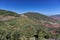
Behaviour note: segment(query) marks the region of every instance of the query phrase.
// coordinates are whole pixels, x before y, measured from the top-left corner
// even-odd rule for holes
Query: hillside
[[[6,10],[4,10],[0,9],[0,15],[9,16],[17,16],[19,15],[15,12],[10,11]]]
[[[21,40],[21,36],[22,38],[28,38],[29,39],[30,37],[34,37],[37,38],[37,40],[47,39],[47,38],[55,38],[55,37],[58,38],[59,37],[60,31],[59,31],[59,27],[60,27],[59,23],[56,23],[56,21],[49,17],[39,13],[36,13],[36,12],[28,12],[28,13],[18,14],[14,12],[6,11],[6,10],[0,10],[0,17],[2,19],[3,17],[4,21],[1,20],[0,22],[0,38],[1,40]],[[9,19],[8,21],[7,19]],[[57,32],[55,32],[56,30]],[[41,39],[41,38],[43,38]],[[7,17],[8,17],[8,18]],[[16,18],[17,17],[17,18]],[[7,19],[6,18],[7,18]],[[6,19],[6,20],[5,20]],[[52,31],[53,30],[53,31]]]
[[[49,16],[52,18],[56,20],[57,20],[58,23],[60,23],[60,15],[51,15],[53,16]]]
[[[33,20],[38,24],[40,25],[41,24],[48,27],[59,27],[60,26],[58,22],[57,24],[57,21],[45,15],[39,13],[33,12],[29,12],[22,14],[28,16],[28,18],[32,19]]]
[[[17,17],[20,17],[18,16],[20,15],[15,12],[10,11],[6,10],[1,10],[0,8],[0,21],[4,21],[14,19]]]
[[[0,22],[0,31],[2,31],[2,33],[0,33],[1,36],[3,37],[4,35],[6,35],[5,37],[8,35],[10,36],[11,35],[13,38],[8,37],[8,39],[13,39],[15,40],[18,39],[19,37],[22,37],[25,36],[25,37],[32,37],[32,36],[37,35],[38,36],[38,35],[40,36],[39,34],[40,32],[41,36],[44,38],[46,36],[48,35],[50,37],[51,34],[49,33],[48,29],[46,27],[44,27],[42,25],[39,25],[38,24],[36,25],[36,23],[32,20],[28,18],[20,17],[18,19],[14,19],[14,20],[9,20],[10,21]],[[1,35],[3,33],[3,35]],[[15,35],[14,37],[13,35]],[[18,36],[19,34],[20,36]],[[16,33],[18,33],[16,34]],[[42,34],[44,34],[42,35]],[[0,38],[1,39],[1,37]],[[43,30],[44,29],[44,30]],[[11,34],[10,34],[11,33]],[[13,34],[12,33],[13,33]],[[47,34],[46,33],[47,33]],[[7,35],[6,35],[7,34]],[[45,34],[46,34],[46,35]],[[7,39],[7,38],[6,39]]]
[[[23,14],[25,15],[32,19],[38,20],[42,20],[51,21],[55,21],[53,20],[47,16],[39,13],[33,12],[28,12]]]
[[[60,20],[60,15],[51,15],[53,16],[49,16],[55,19],[56,20]]]

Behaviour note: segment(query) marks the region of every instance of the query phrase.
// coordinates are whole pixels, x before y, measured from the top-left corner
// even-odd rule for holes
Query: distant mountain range
[[[60,20],[60,15],[52,15],[51,17],[55,19],[56,20]]]

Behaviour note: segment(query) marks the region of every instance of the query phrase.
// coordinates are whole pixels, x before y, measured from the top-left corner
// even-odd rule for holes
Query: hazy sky
[[[0,0],[0,9],[3,9],[13,11],[18,13],[31,12],[37,12],[47,15],[51,15],[60,14],[60,0]]]

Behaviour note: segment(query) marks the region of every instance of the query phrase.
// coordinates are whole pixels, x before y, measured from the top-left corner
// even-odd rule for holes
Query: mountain
[[[0,8],[0,21],[11,20],[9,19],[14,19],[20,15],[15,12],[10,11],[6,10],[1,10]]]
[[[15,12],[9,11],[8,10],[4,10],[0,9],[0,15],[4,15],[5,17],[5,15],[10,16],[17,16],[19,15]]]
[[[48,27],[59,27],[60,26],[59,23],[58,24],[56,20],[54,20],[54,19],[42,14],[34,12],[28,12],[23,14],[29,17],[29,18],[33,20],[38,24],[40,25],[41,24]]]
[[[50,37],[51,34],[50,34],[50,32],[48,31],[47,27],[43,27],[43,25],[38,25],[38,24],[36,24],[36,22],[33,20],[24,15],[22,15],[16,19],[18,19],[8,20],[8,21],[4,21],[4,22],[3,21],[2,22],[0,22],[0,31],[2,31],[2,32],[0,32],[0,35],[2,35],[2,38],[5,35],[5,37],[3,38],[4,39],[5,37],[8,37],[8,39],[18,40],[20,37],[24,37],[24,36],[28,38],[33,36],[35,37],[36,34],[38,36],[39,34],[41,34],[41,36],[44,38],[45,36],[47,36],[47,35]],[[45,35],[47,31],[47,35]],[[3,32],[3,35],[2,35]],[[42,35],[42,34],[44,34]],[[7,36],[7,35],[9,35]],[[0,38],[1,39],[1,37]],[[14,36],[13,36],[14,35]],[[9,36],[10,36],[10,37]],[[12,37],[11,37],[12,36]],[[10,38],[11,37],[11,38]],[[6,39],[7,39],[7,38]]]
[[[47,16],[40,13],[33,12],[29,12],[21,14],[17,14],[17,13],[5,10],[0,10],[0,39],[3,40],[22,40],[19,38],[28,38],[28,39],[32,37],[34,37],[40,40],[42,37],[42,39],[47,38],[53,38],[57,37],[58,38],[57,34],[58,36],[60,31],[59,30],[60,26],[59,23],[55,22],[57,21]],[[4,20],[4,21],[1,20],[5,19]],[[53,31],[52,32],[52,30],[53,30]],[[55,32],[56,31],[58,32]]]
[[[51,15],[53,16],[49,16],[58,22],[59,24],[60,22],[60,15]]]
[[[52,19],[45,15],[39,13],[33,12],[28,12],[23,14],[27,16],[32,19],[33,19],[33,18],[37,20],[42,20],[40,19],[44,20],[49,21],[54,21]]]
[[[60,15],[52,15],[51,17],[55,19],[56,20],[60,20]]]

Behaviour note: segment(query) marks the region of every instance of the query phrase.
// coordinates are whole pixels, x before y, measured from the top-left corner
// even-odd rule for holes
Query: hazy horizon
[[[0,9],[8,10],[13,11],[18,13],[31,12],[36,12],[41,13],[45,15],[53,15],[60,14],[60,0],[0,0]]]

